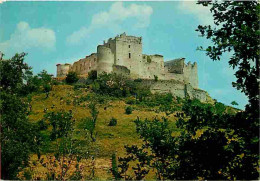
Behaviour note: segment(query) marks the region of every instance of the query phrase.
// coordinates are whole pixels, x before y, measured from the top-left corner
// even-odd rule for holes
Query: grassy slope
[[[135,130],[135,125],[133,121],[139,116],[142,120],[146,118],[151,119],[157,116],[159,118],[160,118],[166,115],[163,113],[157,113],[154,111],[135,106],[133,112],[129,115],[125,114],[125,108],[127,105],[124,100],[117,99],[115,100],[110,100],[103,104],[100,104],[98,107],[99,114],[96,128],[97,134],[97,141],[94,143],[97,148],[96,157],[96,170],[95,172],[97,177],[104,179],[111,177],[112,175],[108,172],[110,165],[111,153],[116,152],[118,156],[124,156],[125,152],[124,145],[140,144],[141,142]],[[49,109],[46,111],[55,111],[63,109],[68,111],[72,109],[74,117],[76,120],[76,125],[80,123],[81,119],[91,115],[87,106],[90,101],[85,101],[77,105],[73,106],[73,101],[87,95],[91,93],[83,89],[75,91],[73,90],[73,86],[63,85],[58,86],[54,86],[52,91],[50,93],[49,98],[46,99],[44,93],[40,94],[36,94],[32,99],[32,114],[30,115],[30,119],[33,123],[43,118],[44,113],[44,109]],[[112,117],[116,118],[118,122],[116,126],[112,127],[108,125],[109,121]],[[168,117],[170,121],[174,122],[174,116]]]

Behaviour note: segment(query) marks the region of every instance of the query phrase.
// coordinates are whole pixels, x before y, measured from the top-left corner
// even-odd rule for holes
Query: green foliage
[[[49,94],[49,93],[51,90],[51,85],[49,84],[44,84],[43,87],[44,91],[46,94],[46,98],[48,98]]]
[[[95,70],[91,70],[88,74],[88,79],[92,81],[96,80],[97,78],[97,71]]]
[[[117,124],[117,119],[112,117],[110,120],[109,124],[107,125],[110,126],[116,126]]]
[[[41,143],[40,127],[36,124],[29,123],[27,116],[30,110],[28,110],[28,103],[25,98],[21,97],[25,94],[24,89],[27,89],[27,85],[26,82],[32,74],[31,69],[24,61],[25,53],[17,54],[9,60],[0,61],[0,83],[1,87],[0,94],[0,110],[1,114],[0,118],[1,126],[1,157],[2,179],[9,180],[13,180],[18,178],[16,176],[20,168],[22,168],[28,165],[29,155],[32,153],[38,153],[39,147],[38,147]],[[30,98],[27,99],[30,101]]]
[[[242,91],[249,98],[249,103],[245,108],[245,112],[239,112],[236,114],[234,119],[228,119],[227,122],[223,123],[224,127],[228,128],[232,127],[244,142],[244,144],[241,149],[245,151],[247,156],[243,157],[243,161],[239,160],[241,164],[241,168],[237,168],[233,171],[238,179],[257,179],[258,175],[256,172],[255,167],[259,167],[259,148],[258,150],[259,142],[259,62],[259,20],[260,6],[257,1],[244,2],[240,1],[226,1],[224,2],[200,2],[205,6],[211,6],[211,11],[213,14],[215,27],[199,25],[197,31],[204,37],[211,40],[214,46],[208,46],[206,49],[206,54],[213,60],[220,60],[222,54],[226,52],[231,52],[231,57],[229,60],[229,64],[233,69],[237,69],[235,75],[237,79],[236,82],[233,82],[233,86]],[[239,169],[244,171],[238,172]],[[203,49],[201,46],[199,49]]]
[[[125,113],[129,115],[130,113],[131,115],[133,110],[132,107],[128,106],[127,106],[125,109]]]
[[[147,96],[149,95],[146,96],[146,97],[147,98],[142,101],[142,104],[147,106],[150,107],[160,106],[162,105],[169,106],[173,104],[173,97],[171,93],[162,94],[156,93],[152,95]]]
[[[84,89],[88,88],[88,86],[83,84],[75,84],[74,86],[74,90],[77,90]]]
[[[189,180],[200,179],[235,179],[246,178],[253,179],[258,177],[257,164],[249,153],[245,146],[247,138],[243,136],[242,128],[237,129],[236,121],[242,115],[231,115],[227,114],[222,103],[208,104],[204,104],[197,100],[185,100],[183,107],[183,112],[177,113],[177,120],[176,124],[180,134],[174,134],[174,130],[166,118],[161,121],[155,118],[153,121],[146,120],[142,121],[139,119],[135,120],[136,128],[137,132],[143,140],[143,145],[139,149],[136,145],[130,146],[126,146],[127,153],[127,157],[119,159],[119,167],[124,169],[124,173],[120,168],[119,172],[122,178],[130,178],[137,179],[144,178],[150,169],[155,169],[158,180],[165,179],[176,180],[184,179]],[[131,168],[139,170],[134,175],[130,175],[127,171],[129,167],[132,163],[136,164]],[[135,161],[144,157],[146,161],[141,166],[141,161],[137,162]]]
[[[236,101],[232,101],[231,104],[231,105],[236,106],[238,106],[238,103]]]
[[[38,122],[38,127],[43,130],[46,130],[51,127],[51,132],[47,131],[45,135],[43,135],[47,138],[41,138],[43,143],[40,151],[44,154],[44,156],[38,155],[38,160],[36,160],[34,165],[29,165],[30,173],[26,169],[24,173],[28,172],[28,176],[32,177],[35,170],[35,165],[39,164],[47,169],[47,170],[43,173],[47,175],[47,179],[52,180],[83,179],[83,172],[82,167],[79,166],[81,159],[85,159],[89,157],[89,140],[84,137],[78,140],[78,136],[82,134],[82,130],[75,131],[74,122],[73,116],[71,111],[61,111],[57,112],[50,112],[45,114],[43,119]],[[57,170],[61,170],[61,172],[57,172]],[[37,177],[37,179],[43,179],[38,177]],[[51,140],[50,137],[52,142],[47,142]],[[35,177],[31,179],[36,179]],[[43,146],[47,148],[42,147]]]
[[[112,96],[117,97],[127,97],[131,95],[135,95],[142,99],[144,97],[150,93],[149,89],[141,85],[140,82],[136,82],[132,80],[130,80],[125,77],[121,75],[118,75],[114,73],[113,74],[109,74],[103,73],[91,84],[92,88],[93,91],[100,94]]]
[[[112,166],[111,170],[112,174],[113,175],[115,180],[119,180],[120,176],[119,178],[118,169],[117,162],[116,153],[113,153],[111,158],[112,162]]]
[[[44,84],[50,84],[52,81],[52,76],[54,75],[48,74],[46,70],[41,71],[38,75],[38,76],[40,79],[43,85]]]
[[[32,75],[31,67],[29,67],[25,62],[24,64],[24,59],[26,55],[25,53],[20,53],[22,54],[17,54],[9,60],[0,61],[0,79],[1,91],[5,91],[8,93],[16,93],[21,95],[23,91],[23,90],[26,86],[26,82]]]
[[[154,75],[154,79],[157,83],[158,79],[158,76],[156,75]]]
[[[152,61],[150,56],[148,54],[147,58],[147,62],[150,63],[152,62],[150,61]]]
[[[139,79],[135,79],[134,82],[142,82],[142,79],[138,78]]]
[[[44,117],[44,121],[48,123],[52,126],[52,129],[50,137],[53,141],[54,140],[58,138],[65,137],[72,131],[74,122],[72,115],[72,111],[67,112],[63,111],[59,111],[61,112],[52,112],[46,113]]]
[[[91,102],[88,106],[90,110],[91,116],[92,117],[87,117],[82,120],[84,127],[83,125],[83,129],[88,130],[90,134],[90,136],[93,142],[97,141],[96,140],[97,132],[95,132],[95,130],[97,119],[99,113],[96,107],[96,103],[95,102]]]
[[[136,103],[136,100],[132,99],[128,99],[127,101],[126,99],[126,104],[128,104],[132,105]]]
[[[76,83],[79,79],[79,78],[76,72],[69,72],[67,75],[65,80],[67,84],[72,84]]]

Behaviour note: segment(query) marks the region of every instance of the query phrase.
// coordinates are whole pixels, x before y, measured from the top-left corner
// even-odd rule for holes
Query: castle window
[[[131,57],[131,53],[129,53],[129,60]]]
[[[129,47],[130,49],[130,44]]]
[[[110,45],[109,43],[109,47],[110,49]]]

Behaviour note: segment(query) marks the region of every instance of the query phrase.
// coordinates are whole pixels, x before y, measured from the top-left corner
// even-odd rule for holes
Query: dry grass
[[[111,167],[110,159],[113,152],[116,152],[120,157],[125,155],[124,145],[131,145],[135,144],[139,145],[142,143],[137,134],[135,128],[134,120],[138,117],[142,119],[146,118],[151,120],[155,117],[160,118],[166,115],[163,113],[158,113],[133,106],[134,108],[133,112],[129,115],[125,114],[125,107],[128,105],[122,100],[116,99],[118,100],[108,100],[106,103],[97,105],[99,113],[96,127],[97,135],[97,141],[94,143],[97,150],[96,149],[95,174],[98,178],[107,179],[112,177],[108,167]],[[76,120],[76,125],[79,124],[82,119],[90,116],[89,108],[86,106],[90,101],[85,101],[76,106],[72,101],[78,99],[83,96],[87,96],[90,92],[83,89],[74,91],[73,86],[65,85],[58,85],[54,86],[47,99],[45,97],[45,93],[34,95],[32,99],[32,113],[29,118],[31,122],[36,122],[42,119],[45,113],[45,112],[52,111],[65,110],[67,111],[72,110],[73,116]],[[117,126],[108,126],[109,121],[113,117],[117,119]],[[175,121],[174,116],[170,116],[168,120]],[[154,178],[153,173],[149,178]]]

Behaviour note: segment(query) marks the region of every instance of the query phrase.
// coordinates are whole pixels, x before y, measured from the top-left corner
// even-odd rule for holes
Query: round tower
[[[97,59],[98,63],[97,68],[97,73],[100,74],[104,72],[109,73],[111,73],[113,70],[114,59],[114,55],[111,50],[111,49],[105,46],[101,45],[100,44],[97,48]]]
[[[66,76],[68,73],[70,69],[71,65],[66,63],[67,64],[59,64],[55,65],[57,66],[57,77],[66,77]]]

